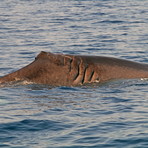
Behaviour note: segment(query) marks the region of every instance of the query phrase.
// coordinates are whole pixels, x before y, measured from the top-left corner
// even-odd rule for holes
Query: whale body
[[[35,83],[40,84],[48,84],[52,86],[76,86],[94,83],[103,83],[111,80],[120,79],[129,79],[144,78],[148,78],[148,64],[146,64],[120,59],[110,57],[96,56],[74,55],[56,54],[42,51],[35,59],[32,63],[16,71],[6,75],[2,77],[0,77],[0,84],[8,83],[11,82],[22,81],[26,80],[26,81]]]

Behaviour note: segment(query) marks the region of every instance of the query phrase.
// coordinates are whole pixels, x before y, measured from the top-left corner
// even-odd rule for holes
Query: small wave
[[[8,103],[9,101],[3,99],[2,100],[0,96],[0,105],[3,105]]]
[[[7,87],[13,87],[17,86],[26,85],[35,84],[33,82],[25,80],[22,81],[21,79],[21,81],[20,80],[13,82],[9,82],[0,84],[0,88]]]

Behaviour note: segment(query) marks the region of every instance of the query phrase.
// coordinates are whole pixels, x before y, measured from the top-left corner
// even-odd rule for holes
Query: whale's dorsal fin
[[[36,57],[35,59],[43,59],[47,58],[49,54],[52,55],[53,55],[53,54],[49,52],[41,51]]]
[[[72,60],[73,59],[69,56],[67,56],[63,54],[56,54],[48,52],[42,51],[37,55],[38,56],[34,59],[38,60],[36,59],[44,59],[42,60],[46,59],[44,60],[48,59],[50,62],[60,66],[63,66],[69,64]]]

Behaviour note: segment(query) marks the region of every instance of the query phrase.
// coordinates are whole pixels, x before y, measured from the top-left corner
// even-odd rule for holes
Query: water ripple
[[[73,87],[52,87],[45,85],[28,84],[22,82],[6,87],[0,87],[0,147],[41,148],[88,148],[109,147],[146,148],[148,144],[147,140],[148,134],[148,120],[147,116],[148,98],[148,80],[121,80],[97,86]],[[40,51],[47,51],[57,53],[78,54],[111,56],[141,62],[148,62],[147,56],[148,52],[147,47],[148,34],[147,30],[148,19],[147,0],[126,1],[118,0],[113,1],[111,0],[74,0],[41,0],[32,1],[30,0],[1,0],[0,9],[0,66],[0,76],[16,70],[30,63]]]

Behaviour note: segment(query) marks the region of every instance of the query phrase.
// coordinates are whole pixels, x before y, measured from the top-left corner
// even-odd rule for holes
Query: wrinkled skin
[[[13,82],[23,80],[39,84],[48,84],[52,86],[74,86],[86,84],[91,83],[101,83],[115,79],[123,79],[144,78],[148,78],[148,64],[145,64],[133,62],[125,60],[107,57],[93,56],[82,56],[72,55],[56,54],[45,52],[42,51],[35,59],[32,63],[21,69],[17,71],[7,75],[0,78],[0,84],[6,83],[9,82]]]

